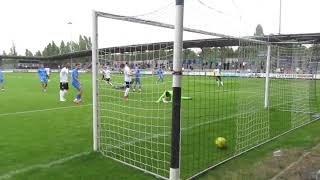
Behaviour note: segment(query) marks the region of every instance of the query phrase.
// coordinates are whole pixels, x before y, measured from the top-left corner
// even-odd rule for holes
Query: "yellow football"
[[[215,143],[218,148],[225,148],[227,144],[226,139],[223,137],[218,137],[217,139],[216,137]]]

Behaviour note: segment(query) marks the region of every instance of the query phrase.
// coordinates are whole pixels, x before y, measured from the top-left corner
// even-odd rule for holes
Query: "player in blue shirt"
[[[46,83],[48,83],[47,74],[43,64],[41,64],[39,69],[38,70],[38,76],[41,83],[41,84],[43,91],[46,91],[47,89],[48,84]]]
[[[4,84],[3,86],[4,82],[4,79],[2,70],[0,68],[0,90],[2,91],[6,90],[4,88]]]
[[[141,86],[141,68],[139,63],[135,68],[135,72],[134,75],[135,73],[135,78],[133,91],[135,91],[137,83],[138,85],[139,83],[139,91],[141,92],[142,87]]]
[[[159,67],[156,73],[157,73],[158,77],[157,84],[160,80],[163,84],[164,80],[164,70],[163,72],[162,67]]]
[[[73,102],[77,104],[79,104],[81,102],[82,90],[81,83],[79,81],[79,75],[78,70],[80,69],[80,65],[81,64],[77,63],[75,68],[73,70],[71,76],[72,84],[78,91],[78,92]]]

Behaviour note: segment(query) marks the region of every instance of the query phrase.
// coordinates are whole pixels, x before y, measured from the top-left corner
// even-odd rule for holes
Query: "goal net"
[[[311,44],[305,45],[294,43],[273,44],[268,42],[259,42],[248,39],[237,39],[237,45],[221,47],[209,47],[198,50],[192,50],[199,53],[201,58],[198,66],[186,63],[189,68],[185,71],[183,91],[189,96],[194,97],[194,101],[182,102],[181,159],[181,173],[182,177],[192,178],[232,158],[296,129],[319,119],[319,112],[316,95],[317,91],[316,84],[318,61]],[[227,147],[219,148],[215,145],[215,141],[219,136],[227,139]],[[191,49],[186,49],[184,59],[188,59]],[[215,74],[219,68],[222,74]]]
[[[195,38],[191,40],[184,38],[181,61],[182,71],[173,71],[174,61],[173,25],[132,17],[114,15],[100,12],[99,28],[94,30],[98,35],[95,54],[97,59],[96,68],[99,72],[93,72],[93,80],[97,85],[93,84],[95,114],[94,133],[98,132],[95,138],[95,147],[102,155],[156,176],[165,179],[170,178],[173,159],[178,160],[178,171],[182,179],[191,179],[226,161],[320,118],[317,99],[318,57],[315,53],[317,48],[310,42],[274,42],[258,37],[249,38],[229,36],[190,28],[184,28],[185,35],[191,32],[196,34]],[[176,115],[173,109],[178,103],[174,99],[173,84],[175,75],[181,75],[181,106],[179,115],[181,120],[177,129],[172,124]],[[179,148],[172,146],[174,140],[179,139]],[[226,143],[222,144],[216,139],[225,139]],[[173,157],[173,151],[178,151],[178,157]],[[218,35],[223,38],[211,38]],[[172,131],[179,132],[175,135]]]
[[[104,77],[99,77],[99,88],[100,146],[100,150],[102,154],[122,162],[156,174],[160,176],[168,177],[170,154],[170,127],[171,112],[170,105],[157,102],[158,98],[167,90],[170,90],[171,84],[171,79],[167,76],[172,60],[172,50],[169,49],[171,45],[167,44],[156,43],[149,47],[141,45],[136,46],[111,48],[99,50],[99,61],[101,72],[107,69],[111,71],[111,76],[109,80]],[[130,83],[131,90],[128,94],[128,99],[124,99],[126,88],[123,71],[121,67],[126,64],[133,72]],[[163,73],[164,79],[156,74]]]
[[[317,118],[316,90],[316,83],[318,63],[314,56],[312,48],[299,44],[289,44],[285,45],[278,45],[273,48],[271,64],[270,98],[269,96],[270,104],[270,111],[271,119],[282,119],[279,121],[271,121],[275,126],[276,130],[273,133],[277,133],[296,128],[311,121],[315,118]]]
[[[170,95],[172,97],[172,79],[171,74],[173,59],[173,43],[171,40],[173,30],[125,21],[125,17],[115,20],[113,15],[100,15],[98,32],[97,68],[99,72],[96,78],[97,82],[98,125],[99,129],[98,140],[98,149],[103,155],[115,160],[162,178],[169,178],[170,163],[171,155],[171,129],[172,108]],[[154,32],[159,32],[156,37]],[[108,26],[113,23],[113,27]]]

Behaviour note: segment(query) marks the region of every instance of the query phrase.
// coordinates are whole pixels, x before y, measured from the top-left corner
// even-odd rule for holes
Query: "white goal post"
[[[97,79],[98,73],[98,63],[99,63],[97,59],[98,52],[98,31],[97,33],[98,27],[98,16],[97,12],[93,10],[92,13],[92,61],[92,100],[93,106],[92,104],[93,110],[93,151],[98,151],[99,145],[98,139],[99,135],[98,132],[99,128],[98,117],[98,93],[97,86],[98,77]]]

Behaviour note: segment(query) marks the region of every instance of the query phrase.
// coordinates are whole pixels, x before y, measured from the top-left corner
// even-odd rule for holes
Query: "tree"
[[[69,52],[70,52],[69,45],[70,44],[65,45],[64,41],[62,40],[60,44],[60,52],[61,54],[65,54]]]
[[[84,38],[82,38],[81,34],[79,37],[79,42],[78,47],[79,45],[79,50],[87,50],[87,44]]]
[[[261,25],[259,23],[256,28],[256,30],[254,34],[254,36],[264,36],[263,29]]]
[[[42,56],[41,52],[38,50],[35,55],[36,56]]]
[[[79,44],[73,41],[71,43],[71,51],[74,52],[79,51]]]
[[[60,53],[60,48],[56,45],[54,41],[53,41],[49,43],[44,49],[42,53],[43,56],[50,56],[59,55]]]
[[[56,45],[54,41],[52,41],[51,45],[52,43],[51,50],[51,56],[54,55],[59,55],[60,54],[60,50],[58,46]]]
[[[25,55],[26,56],[33,56],[33,53],[27,49],[26,48]]]
[[[42,53],[43,56],[50,56],[51,52],[51,43],[49,43],[44,49]]]
[[[91,48],[92,44],[91,42],[91,38],[89,37],[80,35],[79,37],[79,41],[77,42],[71,41],[67,42],[61,41],[59,46],[58,47],[54,41],[52,41],[45,47],[43,51],[42,50],[42,56],[51,56],[73,52],[92,49]],[[39,56],[41,53],[38,53]]]
[[[195,52],[191,49],[185,49],[183,52],[184,56],[184,59],[195,59],[199,56],[195,53],[197,52]]]
[[[92,38],[84,36],[84,39],[86,43],[86,49],[89,50],[90,50],[92,46],[91,39]]]
[[[17,56],[18,54],[17,53],[15,44],[13,42],[11,49],[10,47],[10,51],[9,55],[13,56]]]
[[[4,49],[2,55],[5,56],[7,55],[5,51]]]

